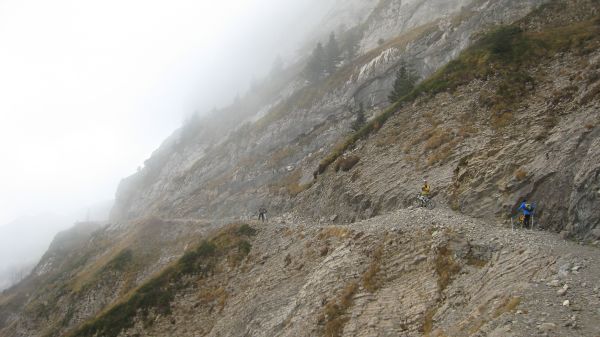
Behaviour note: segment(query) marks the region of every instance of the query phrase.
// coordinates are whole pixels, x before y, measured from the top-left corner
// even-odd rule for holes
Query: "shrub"
[[[248,255],[250,252],[252,245],[247,241],[243,240],[239,242],[238,247],[238,251],[240,255],[244,257]]]
[[[254,236],[257,234],[257,230],[247,224],[243,224],[238,228],[237,233],[238,235],[247,236]]]

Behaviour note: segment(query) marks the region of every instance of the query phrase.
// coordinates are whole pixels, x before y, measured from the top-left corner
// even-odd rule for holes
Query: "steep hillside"
[[[123,297],[113,306],[66,336],[314,336],[375,336],[519,336],[549,333],[564,336],[595,336],[600,332],[597,322],[600,317],[600,293],[594,282],[600,274],[598,250],[558,239],[555,235],[529,231],[502,229],[498,225],[460,216],[448,210],[429,211],[410,208],[346,226],[334,226],[306,221],[293,214],[274,219],[268,224],[232,225],[213,232],[175,263]]]
[[[115,221],[130,219],[150,214],[171,218],[178,217],[208,218],[218,221],[235,219],[254,213],[260,204],[266,204],[272,209],[283,209],[290,205],[290,194],[296,194],[312,180],[314,170],[321,158],[333,144],[350,132],[353,106],[363,103],[371,115],[389,105],[388,96],[399,60],[406,59],[411,61],[420,74],[427,76],[450,60],[469,44],[471,36],[485,27],[502,22],[511,22],[524,16],[542,1],[520,1],[505,0],[492,2],[473,2],[468,13],[459,12],[452,16],[452,6],[444,5],[445,10],[433,15],[420,11],[430,7],[418,6],[410,11],[417,23],[403,27],[389,26],[386,33],[395,36],[382,45],[363,54],[328,78],[309,86],[303,78],[293,80],[276,97],[273,102],[258,112],[261,118],[254,122],[244,124],[217,142],[199,145],[196,138],[204,138],[204,129],[192,130],[195,135],[188,142],[175,146],[175,141],[166,144],[149,161],[142,171],[124,181],[119,190],[113,215]],[[360,27],[373,25],[383,13],[396,13],[398,1],[382,1]],[[364,43],[371,38],[365,27]],[[412,2],[406,2],[406,6],[413,6]],[[387,19],[381,18],[382,25]]]
[[[110,225],[83,224],[58,236],[32,275],[0,295],[0,336],[377,336],[598,336],[600,315],[599,265],[600,223],[600,3],[596,0],[556,0],[538,7],[543,1],[381,1],[352,28],[361,30],[361,55],[340,64],[337,72],[312,83],[303,79],[301,63],[285,69],[218,114],[193,119],[161,146],[138,173],[122,181]],[[396,103],[387,100],[400,60],[410,62],[425,80]],[[534,232],[510,228],[510,217],[523,196],[537,203]],[[438,208],[432,212],[410,206],[424,176],[431,182]],[[356,107],[362,103],[367,109],[367,124],[352,132]],[[267,224],[250,221],[261,204],[267,206],[271,218]]]
[[[520,200],[525,197],[537,202],[540,227],[582,238],[599,239],[593,230],[600,224],[600,192],[599,120],[600,67],[598,10],[596,3],[577,2],[569,6],[546,6],[533,16],[514,25],[494,29],[461,56],[423,83],[397,107],[391,107],[355,136],[350,137],[321,162],[323,166],[351,155],[360,158],[360,162],[348,173],[327,170],[307,193],[300,196],[308,214],[340,214],[339,221],[352,221],[408,205],[423,177],[428,177],[438,193],[438,201],[464,213],[487,218],[491,216],[508,219]]]

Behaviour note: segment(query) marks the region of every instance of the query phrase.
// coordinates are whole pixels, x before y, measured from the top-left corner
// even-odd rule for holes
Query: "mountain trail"
[[[252,223],[260,231],[253,243],[253,252],[247,262],[247,271],[229,279],[229,298],[222,311],[223,315],[207,335],[298,336],[311,336],[334,331],[344,336],[571,336],[600,336],[600,294],[597,281],[600,277],[600,256],[597,248],[561,239],[558,235],[542,231],[507,228],[503,225],[469,217],[442,208],[431,210],[407,208],[348,225],[336,226],[304,219],[296,214],[287,214],[270,219],[268,223]],[[244,308],[257,308],[244,314]]]

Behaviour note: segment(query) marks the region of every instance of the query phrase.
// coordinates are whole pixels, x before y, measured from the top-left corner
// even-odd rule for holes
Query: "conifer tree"
[[[320,80],[324,74],[326,69],[326,64],[327,56],[324,49],[322,44],[318,43],[313,52],[309,60],[305,70],[305,76],[308,80],[312,82],[316,82]]]
[[[359,105],[359,109],[355,111],[356,116],[356,120],[352,123],[352,126],[351,126],[354,131],[356,131],[360,130],[365,123],[366,121],[363,104],[362,101]]]
[[[343,51],[346,61],[350,62],[357,56],[358,52],[359,43],[361,39],[361,35],[360,31],[357,26],[344,33],[342,47]]]
[[[407,62],[401,62],[400,66],[396,74],[395,83],[394,81],[393,89],[389,95],[389,99],[392,103],[397,101],[408,94],[412,91],[415,85],[418,80],[418,77],[412,68],[405,63]]]
[[[340,56],[341,54],[340,48],[334,32],[331,32],[328,43],[325,48],[326,58],[326,70],[329,75],[333,74],[336,69],[338,64],[341,60]]]

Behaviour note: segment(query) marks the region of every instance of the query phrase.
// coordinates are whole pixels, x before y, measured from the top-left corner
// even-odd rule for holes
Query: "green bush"
[[[133,254],[130,249],[126,249],[122,251],[105,265],[103,269],[106,271],[110,270],[119,271],[125,271],[126,269],[133,260]]]
[[[255,236],[257,232],[257,230],[247,224],[242,224],[237,231],[238,235],[249,236]]]

